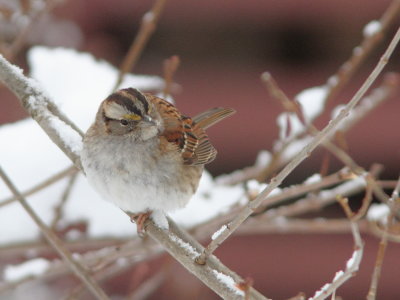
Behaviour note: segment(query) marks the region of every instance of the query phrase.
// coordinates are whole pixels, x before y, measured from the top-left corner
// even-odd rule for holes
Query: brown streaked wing
[[[196,124],[194,124],[192,119],[187,118],[183,120],[184,124],[185,142],[184,146],[182,149],[182,156],[184,160],[184,164],[191,165],[201,165],[209,163],[215,159],[217,152],[210,142],[208,137],[204,130]]]
[[[231,115],[235,112],[233,109],[217,108],[212,109],[198,115],[194,119],[181,115],[173,105],[165,100],[154,96],[150,94],[146,94],[147,99],[155,104],[164,122],[164,131],[162,134],[168,142],[176,144],[181,153],[185,165],[200,165],[209,163],[216,158],[217,151],[212,145],[205,131],[205,129],[215,124],[225,118]]]

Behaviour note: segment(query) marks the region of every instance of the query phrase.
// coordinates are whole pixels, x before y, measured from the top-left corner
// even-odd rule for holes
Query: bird
[[[100,194],[105,199],[113,203],[130,216],[132,222],[136,222],[138,234],[143,237],[145,230],[145,222],[151,215],[153,211],[159,211],[167,213],[184,207],[196,191],[205,165],[209,163],[215,159],[217,153],[204,130],[235,113],[234,109],[218,107],[206,111],[192,118],[181,114],[173,104],[161,98],[149,93],[143,93],[134,88],[125,88],[117,91],[108,96],[100,105],[93,123],[84,135],[81,156],[81,162],[88,181]]]

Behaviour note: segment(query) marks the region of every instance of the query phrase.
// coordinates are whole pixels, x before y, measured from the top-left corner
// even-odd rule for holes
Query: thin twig
[[[144,241],[138,238],[134,239],[130,238],[130,240],[123,242],[120,240],[111,241],[106,244],[102,244],[95,241],[94,242],[100,249],[89,251],[80,255],[79,262],[85,265],[90,271],[95,270],[93,276],[97,279],[103,280],[103,276],[100,276],[95,273],[100,271],[111,264],[118,263],[120,259],[128,260],[130,262],[122,267],[132,266],[138,262],[141,262],[152,259],[163,252],[160,244],[155,243],[151,240]],[[46,272],[40,275],[30,277],[28,281],[44,281],[62,276],[70,273],[69,265],[65,261],[59,260],[53,260],[50,264]],[[0,286],[0,293],[10,289],[15,285],[9,285],[5,286]],[[88,247],[83,246],[76,250],[86,251]],[[91,246],[91,241],[86,240],[84,244]],[[71,243],[64,243],[71,248]],[[26,253],[26,247],[24,247],[23,255]],[[32,248],[37,249],[34,244]],[[113,246],[109,244],[113,242]]]
[[[344,119],[339,128],[343,131],[347,131],[364,118],[374,109],[380,104],[391,96],[399,86],[400,76],[396,73],[389,73],[384,76],[382,84],[378,87],[372,90],[370,94],[364,97],[360,102],[353,110],[350,118]],[[290,157],[283,156],[285,150],[289,147],[291,143],[296,141],[297,136],[293,136],[284,142],[280,141],[277,147],[274,150],[270,162],[266,165],[261,166],[256,164],[253,166],[247,167],[241,170],[238,170],[231,174],[217,177],[217,182],[221,184],[236,184],[254,178],[262,182],[272,174],[284,163],[290,159]],[[285,94],[279,87],[274,79],[275,85],[271,85],[274,89],[272,92],[276,94],[284,94],[280,97],[288,98]],[[379,194],[379,198],[382,199],[383,194]],[[272,75],[268,73],[272,80],[273,80]]]
[[[175,55],[174,55],[164,61],[164,78],[165,86],[164,84],[163,94],[164,98],[166,98],[171,94],[173,83],[173,77],[179,66],[180,62],[179,56]]]
[[[392,193],[392,197],[390,199],[388,204],[390,209],[390,212],[387,217],[385,229],[384,230],[380,241],[374,269],[370,286],[369,291],[367,295],[367,300],[375,300],[377,292],[377,289],[380,277],[383,262],[385,254],[388,244],[388,233],[393,224],[398,210],[400,206],[399,196],[400,188],[400,176],[397,183],[395,188]]]
[[[327,149],[333,154],[356,174],[359,176],[363,176],[367,174],[366,170],[356,163],[351,156],[344,151],[328,140],[326,140],[322,145]],[[384,203],[388,201],[388,197],[381,187],[377,183],[375,179],[371,176],[366,176],[365,178],[367,183],[371,186],[372,190],[379,200]],[[310,128],[314,128],[311,125]]]
[[[5,183],[15,196],[18,197],[18,200],[25,210],[40,229],[43,234],[47,240],[57,251],[64,260],[67,261],[69,266],[76,276],[80,278],[87,286],[94,296],[100,299],[109,299],[102,289],[98,285],[89,274],[85,268],[73,258],[71,253],[66,249],[62,242],[55,234],[52,230],[50,230],[35,212],[13,184],[9,178],[4,172],[0,166],[0,175]]]
[[[353,253],[351,257],[347,262],[345,271],[340,271],[336,272],[335,276],[332,282],[323,286],[313,297],[309,298],[309,300],[322,300],[326,298],[333,293],[350,278],[356,275],[363,256],[364,243],[361,239],[360,233],[356,222],[350,221],[352,233],[354,241],[354,249]]]
[[[4,56],[9,60],[12,61],[17,55],[26,42],[27,38],[28,38],[30,33],[34,27],[35,23],[47,13],[48,13],[56,7],[56,5],[60,3],[60,1],[54,0],[50,0],[45,2],[44,0],[45,4],[44,8],[36,12],[28,18],[28,22],[24,27],[17,35],[11,44],[3,49]]]
[[[274,206],[281,205],[285,202],[307,193],[341,183],[342,182],[353,178],[352,173],[349,173],[347,167],[339,171],[322,178],[316,182],[307,182],[282,189],[279,194],[269,196],[267,203],[264,203],[258,207],[253,216],[258,218],[265,215],[264,213],[267,208]],[[230,220],[239,213],[242,206],[238,207],[234,207],[226,213],[218,216],[213,219],[205,221],[204,223],[199,224],[192,228],[190,232],[201,239],[209,237],[211,233],[215,231],[215,228],[221,227],[221,225]],[[357,185],[356,193],[364,188],[364,185]],[[316,203],[311,206],[321,208],[323,204],[320,206]],[[267,212],[268,216],[270,211],[274,211],[277,209],[271,209]],[[341,186],[340,184],[335,190]],[[299,202],[296,200],[295,204]],[[325,193],[326,196],[329,193]],[[285,205],[280,207],[286,207]]]
[[[220,235],[209,244],[206,249],[197,260],[200,263],[204,263],[209,255],[215,251],[221,243],[233,233],[255,210],[267,197],[271,191],[281,184],[281,183],[303,160],[307,158],[310,154],[323,140],[331,135],[342,120],[346,118],[352,109],[361,99],[368,89],[376,79],[387,63],[396,46],[400,39],[400,27],[396,33],[385,52],[374,69],[357,92],[346,106],[337,116],[336,118],[332,119],[326,127],[316,135],[314,137],[309,144],[300,151],[283,169],[279,174],[272,178],[268,186],[260,194],[256,199],[248,203],[248,205],[240,212],[236,218],[227,224],[228,230],[223,231]]]
[[[54,216],[52,221],[50,227],[51,228],[56,231],[58,222],[61,220],[62,216],[62,212],[63,208],[69,197],[72,189],[76,180],[78,173],[77,173],[70,175],[70,177],[62,195],[60,201],[56,207],[54,209]]]
[[[373,108],[383,100],[388,98],[394,91],[397,87],[399,82],[399,75],[391,73],[384,77],[383,84],[378,88],[373,90],[370,96],[363,99],[368,104],[366,105],[357,105],[352,113],[352,117],[356,115],[357,118],[347,118],[354,121],[343,122],[342,127],[347,129],[357,121],[360,120],[360,116],[364,116]],[[340,160],[356,174],[361,176],[367,172],[353,160],[345,151],[328,140],[327,140],[322,143],[323,146]],[[381,187],[376,182],[372,176],[366,176],[367,186],[368,184],[366,196],[369,201],[363,201],[363,206],[357,214],[357,217],[362,217],[365,213],[372,198],[372,190],[375,194],[382,202],[386,202],[388,198]],[[307,126],[312,135],[316,135],[318,132],[317,128],[311,123]],[[271,87],[273,91],[276,90],[281,94],[285,96],[284,92],[280,90],[278,85],[273,81]],[[302,117],[297,111],[293,111],[298,115],[298,119]],[[368,106],[368,110],[364,107]]]
[[[313,297],[309,298],[309,300],[322,300],[326,298],[333,293],[343,284],[350,278],[354,276],[358,270],[363,256],[364,243],[362,241],[357,223],[352,219],[353,214],[350,209],[347,203],[343,201],[342,205],[350,223],[353,237],[354,241],[354,250],[351,258],[347,261],[345,270],[336,272],[335,276],[332,282],[323,286],[319,291],[317,291]]]
[[[288,97],[287,96],[279,86],[272,76],[269,72],[264,72],[261,76],[262,81],[265,85],[268,91],[271,96],[272,97],[280,102],[284,110],[289,112],[293,112],[300,116],[301,114],[301,110],[299,106],[299,104],[294,101],[293,101]],[[304,120],[304,118],[299,118],[299,120]]]
[[[357,107],[355,107],[351,117],[345,120],[340,127],[341,130],[348,131],[357,124],[360,120],[365,118],[368,114],[395,93],[395,91],[399,89],[400,83],[400,77],[399,73],[395,73],[389,72],[390,73],[384,74],[382,82],[380,86],[372,90],[370,94],[365,97],[364,98]]]
[[[319,181],[310,183],[306,182],[302,184],[294,185],[284,189],[279,194],[272,196],[268,197],[268,204],[264,203],[258,207],[257,212],[261,212],[265,211],[269,207],[279,204],[283,201],[287,201],[303,194],[308,193],[334,185],[350,179],[354,178],[354,174],[350,172],[347,168],[344,168],[339,171],[322,178]]]
[[[320,192],[315,194],[311,194],[304,198],[298,200],[294,203],[286,205],[273,209],[269,210],[263,215],[259,216],[259,218],[266,219],[273,219],[284,216],[285,217],[299,216],[300,215],[309,212],[317,211],[335,202],[337,195],[345,196],[349,196],[361,192],[365,187],[365,183],[361,180],[355,179],[357,180],[345,182],[341,184],[336,187],[329,190],[324,190]]]
[[[239,235],[270,234],[288,234],[286,233],[295,234],[332,234],[347,233],[351,232],[351,226],[347,218],[336,219],[320,218],[309,219],[293,218],[278,217],[274,219],[270,220],[259,218],[252,218],[247,222],[246,222],[239,228],[235,234]],[[362,219],[358,224],[360,230],[364,233],[369,233],[368,221]]]
[[[52,176],[40,183],[30,188],[24,192],[22,194],[23,197],[27,197],[49,186],[70,175],[75,174],[79,170],[74,166],[73,165],[69,167]],[[18,200],[16,197],[12,196],[13,197],[10,197],[0,201],[0,208],[7,205],[12,203]]]
[[[139,31],[136,36],[131,46],[120,67],[120,71],[116,82],[114,88],[115,91],[122,82],[123,78],[126,73],[131,72],[134,66],[141,54],[148,41],[155,29],[166,1],[167,0],[155,0],[153,7],[143,16],[141,25]]]
[[[338,94],[349,81],[353,75],[365,60],[379,44],[390,27],[397,21],[400,10],[400,0],[394,0],[386,10],[379,21],[379,30],[370,35],[365,35],[363,40],[360,45],[361,46],[356,47],[357,51],[353,51],[352,55],[339,69],[335,75],[328,80],[327,85],[330,88],[326,96],[325,105]]]
[[[144,282],[140,284],[140,286],[132,293],[126,298],[129,300],[142,300],[146,299],[157,290],[164,281],[165,280],[167,275],[165,269],[160,270],[151,277]]]

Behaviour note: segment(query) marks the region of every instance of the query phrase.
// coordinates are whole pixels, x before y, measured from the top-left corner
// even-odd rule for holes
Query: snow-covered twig
[[[390,97],[399,88],[400,82],[400,75],[397,73],[387,73],[383,78],[383,80],[380,86],[374,89],[365,97],[360,101],[360,104],[355,107],[351,114],[351,118],[345,119],[340,126],[340,129],[344,131],[348,131],[357,124],[360,120],[365,119],[366,116],[379,105]]]
[[[35,80],[25,77],[21,69],[9,63],[4,57],[0,55],[0,81],[6,84],[9,89],[16,95],[25,109],[32,117],[43,129],[54,143],[66,154],[79,169],[81,169],[79,152],[80,152],[83,134],[77,126],[64,115],[39,86]]]
[[[261,192],[257,198],[252,201],[240,212],[236,218],[227,224],[229,230],[225,230],[220,236],[209,244],[198,260],[200,262],[205,262],[208,256],[227,238],[245,221],[276,187],[280,185],[283,180],[305,159],[309,156],[312,151],[328,137],[333,133],[342,120],[346,118],[350,113],[352,109],[360,100],[384,68],[400,39],[400,27],[394,36],[385,52],[376,66],[366,80],[347,105],[340,112],[334,119],[332,119],[326,127],[316,135],[313,138],[283,169],[279,174],[272,178],[269,185]]]
[[[210,256],[207,262],[207,264],[201,265],[195,262],[195,258],[199,256],[204,251],[204,247],[190,236],[190,235],[179,227],[169,218],[169,227],[170,233],[167,235],[163,234],[164,230],[149,222],[146,229],[153,238],[161,242],[166,250],[188,270],[220,296],[225,299],[243,299],[243,295],[241,294],[239,289],[232,286],[228,286],[223,280],[216,280],[216,274],[223,274],[227,277],[231,278],[232,282],[236,283],[245,282],[242,278],[225,266],[214,256]],[[253,288],[249,287],[249,293],[252,299],[267,299]],[[179,247],[175,247],[178,243]]]
[[[268,207],[280,205],[283,202],[317,190],[328,188],[330,186],[338,184],[344,181],[352,179],[354,175],[345,168],[339,171],[324,177],[315,182],[305,181],[304,183],[295,185],[282,189],[275,195],[271,195],[256,209],[254,216],[256,218],[262,218],[267,215],[271,215],[268,213],[274,211],[277,209],[268,210],[267,214],[263,213]],[[196,237],[203,239],[211,234],[216,228],[220,227],[238,214],[242,206],[238,207],[234,207],[226,213],[221,215],[216,218],[207,221],[192,228],[191,231]],[[311,211],[315,209],[319,209],[325,205],[324,201],[319,202],[314,200],[311,205],[306,205],[307,209]],[[364,188],[364,184],[359,185],[355,183],[354,189],[350,189],[348,192],[352,194],[360,191]],[[300,202],[297,201],[291,205],[295,205]],[[282,205],[279,209],[287,207]],[[334,201],[335,196],[333,196],[331,201]],[[330,203],[328,201],[326,205]]]
[[[354,276],[358,270],[363,255],[363,251],[364,245],[361,239],[357,223],[351,220],[350,221],[351,228],[354,241],[354,250],[351,258],[347,261],[345,270],[336,272],[335,276],[332,282],[324,285],[321,289],[317,291],[313,297],[309,298],[309,300],[321,300],[325,299],[330,295],[335,292],[338,288],[350,278]]]

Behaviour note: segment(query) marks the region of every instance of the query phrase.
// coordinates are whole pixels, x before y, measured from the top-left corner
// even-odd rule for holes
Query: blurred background
[[[207,168],[215,175],[229,172],[253,164],[258,152],[263,149],[272,150],[273,141],[279,136],[275,118],[281,111],[281,105],[270,98],[260,79],[261,73],[268,70],[291,98],[303,89],[324,84],[350,56],[353,50],[361,42],[363,27],[373,19],[379,19],[391,1],[381,0],[368,0],[282,1],[278,0],[218,1],[188,1],[168,0],[156,30],[135,68],[134,73],[162,76],[163,60],[175,54],[182,59],[174,80],[182,87],[174,96],[180,110],[190,116],[214,106],[234,107],[238,114],[208,131],[219,154],[218,159]],[[249,276],[255,280],[255,287],[274,299],[281,299],[293,296],[293,291],[304,291],[309,295],[318,287],[329,280],[351,254],[352,240],[348,235],[271,235],[233,238],[216,253],[227,265],[244,277]],[[26,69],[26,50],[34,44],[71,47],[91,53],[97,58],[106,60],[119,67],[140,25],[143,14],[151,8],[153,1],[108,0],[88,0],[84,1],[64,0],[35,24],[29,34],[28,41],[12,61]],[[367,170],[373,162],[385,164],[383,178],[397,179],[400,164],[399,99],[397,94],[346,134],[350,155]],[[212,299],[216,297],[172,261],[173,275],[154,299],[181,299]],[[339,292],[346,299],[365,298],[377,248],[377,239],[365,237],[367,241],[366,256],[360,275],[348,282]],[[330,103],[330,108],[348,101],[375,65],[396,28],[394,27],[374,53],[370,57],[343,92]],[[400,299],[398,284],[399,273],[398,266],[388,263],[400,249],[394,246],[389,248],[379,292],[379,299]],[[1,86],[0,123],[12,122],[27,116],[13,96]],[[323,151],[319,150],[296,170],[284,184],[298,182],[320,168]],[[136,284],[133,277],[113,285],[114,292],[128,290]],[[398,49],[385,71],[398,71],[400,60]],[[321,128],[330,119],[329,110],[315,123]],[[4,19],[6,8],[18,4],[0,0]],[[237,258],[239,253],[249,253],[248,259]],[[167,284],[183,278],[186,284]],[[334,161],[331,170],[335,170],[341,165]],[[13,34],[11,30],[5,30],[5,36]]]
[[[363,28],[369,21],[379,18],[391,2],[386,0],[324,1],[230,1],[229,4],[207,0],[196,2],[168,0],[157,27],[135,68],[134,73],[163,75],[162,67],[164,59],[178,54],[182,61],[175,78],[182,88],[175,96],[178,107],[187,115],[192,116],[210,107],[219,106],[233,107],[239,112],[232,118],[210,130],[210,137],[221,155],[208,167],[214,175],[227,172],[252,164],[260,149],[271,149],[278,132],[275,118],[281,111],[281,105],[270,97],[260,79],[261,72],[270,71],[283,90],[292,97],[305,88],[324,84],[330,75],[334,74],[361,41]],[[132,1],[128,0],[108,1],[91,0],[83,1],[70,1],[64,0],[53,9],[51,14],[39,21],[29,33],[29,44],[19,52],[16,63],[25,66],[25,54],[23,50],[33,44],[71,47],[92,53],[95,57],[106,60],[119,67],[140,25],[142,16],[153,5],[152,1]],[[387,176],[396,176],[400,157],[400,132],[394,129],[398,119],[399,102],[394,97],[355,127],[347,136],[351,154],[357,158],[357,162],[367,169],[373,161],[385,164]],[[331,103],[331,107],[349,100],[378,59],[388,41],[387,37],[344,91]],[[17,103],[6,91],[2,91],[0,122],[11,122],[25,116]],[[397,71],[400,59],[397,51],[386,70]],[[320,158],[318,150],[307,163],[318,169]],[[330,119],[327,113],[316,122],[320,128]],[[393,27],[388,36],[395,32]]]

